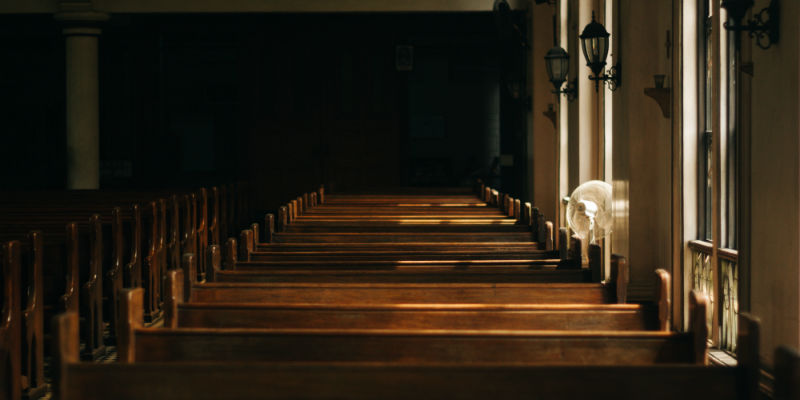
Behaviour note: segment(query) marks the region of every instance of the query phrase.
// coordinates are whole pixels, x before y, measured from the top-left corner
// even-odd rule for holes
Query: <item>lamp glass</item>
[[[608,50],[608,44],[610,35],[602,24],[596,22],[594,12],[592,15],[592,20],[584,29],[580,37],[581,41],[581,45],[587,64],[596,76],[600,75],[605,67]]]
[[[567,76],[569,67],[569,55],[564,49],[559,46],[556,46],[549,50],[545,57],[545,61],[548,78],[554,86],[556,90],[560,89]]]

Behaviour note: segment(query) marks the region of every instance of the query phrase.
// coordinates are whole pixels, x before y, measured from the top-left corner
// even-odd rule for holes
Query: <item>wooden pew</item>
[[[399,329],[478,329],[489,326],[494,329],[527,330],[535,329],[562,330],[667,330],[666,319],[668,315],[660,313],[656,305],[666,301],[669,291],[661,291],[654,304],[605,304],[601,305],[571,304],[556,305],[552,304],[498,304],[494,305],[462,304],[333,304],[320,303],[272,304],[259,303],[185,302],[184,279],[183,271],[173,270],[168,272],[167,283],[165,326],[174,328],[182,327],[297,328],[310,328],[357,327],[372,329],[394,328]]]
[[[23,192],[5,193],[0,200],[0,240],[22,238],[33,228],[42,228],[45,232],[38,234],[44,248],[39,254],[44,269],[43,278],[38,280],[43,290],[27,292],[43,297],[41,302],[30,302],[49,313],[80,309],[85,324],[82,333],[86,343],[84,357],[98,358],[104,354],[104,319],[108,322],[110,339],[114,339],[117,322],[117,294],[121,288],[142,286],[142,276],[144,272],[148,296],[149,320],[155,320],[161,315],[161,284],[166,269],[179,267],[183,246],[194,252],[204,241],[206,246],[213,243],[214,232],[220,231],[217,213],[222,213],[222,203],[215,202],[206,217],[183,220],[185,216],[191,217],[198,205],[191,195],[174,195],[146,203],[144,219],[138,204],[127,207],[114,206],[166,194],[167,192],[65,191],[54,192]],[[41,347],[44,340],[36,335],[29,335],[29,342]],[[83,222],[71,223],[82,215],[92,215]],[[201,238],[204,229],[209,231],[208,239]],[[34,387],[41,378],[34,377]],[[199,209],[205,208],[205,202],[201,202]],[[39,310],[35,306],[30,312]],[[143,225],[147,232],[142,234]]]
[[[457,232],[375,232],[341,232],[333,233],[317,232],[313,233],[281,232],[275,234],[273,243],[340,243],[344,242],[365,243],[387,243],[400,242],[404,243],[423,242],[435,243],[440,242],[453,242],[457,241],[466,242],[522,242],[531,243],[535,241],[531,232],[523,231],[515,232],[474,233],[468,236]]]
[[[396,283],[392,284],[372,283],[266,283],[240,282],[229,283],[211,282],[199,282],[188,277],[197,277],[194,254],[185,254],[183,265],[186,283],[186,298],[190,301],[256,302],[319,303],[356,303],[368,301],[374,303],[407,303],[411,304],[434,303],[465,303],[488,304],[515,303],[552,303],[569,304],[582,303],[601,304],[617,302],[617,282],[611,278],[608,282],[590,283]]]
[[[652,399],[748,399],[757,389],[751,380],[741,379],[758,371],[758,365],[752,363],[753,357],[739,357],[739,365],[735,367],[711,367],[687,364],[593,366],[557,365],[491,364],[479,363],[467,365],[373,363],[356,365],[338,362],[323,363],[205,362],[184,363],[166,362],[155,363],[141,362],[102,365],[78,362],[77,320],[74,314],[63,314],[55,320],[54,394],[60,399],[103,399],[107,398],[198,399],[228,398],[237,399],[265,398],[270,399],[302,398],[308,399],[344,398],[355,399],[456,398],[471,399],[527,397],[545,399],[578,398],[621,399],[640,399],[643,394]],[[744,314],[740,320],[740,349],[747,349],[758,358],[757,341],[746,334],[758,330],[746,325],[755,323]],[[779,379],[787,374],[776,372]],[[776,386],[787,384],[777,381]]]
[[[630,332],[589,330],[567,331],[503,330],[492,325],[490,320],[478,324],[478,330],[456,329],[365,329],[356,322],[327,329],[299,329],[177,328],[142,328],[142,289],[124,290],[124,308],[129,324],[120,338],[119,350],[120,358],[123,362],[156,361],[285,361],[320,362],[340,361],[357,362],[442,363],[589,364],[597,365],[705,362],[707,330],[703,329],[688,333],[661,331],[636,331]],[[706,298],[702,297],[693,312],[706,314]],[[556,320],[548,324],[553,327],[561,326]]]
[[[2,306],[0,310],[0,392],[12,399],[20,398],[22,392],[21,363],[21,325],[22,325],[19,301],[21,297],[19,291],[21,287],[20,280],[21,247],[18,241],[0,243],[0,276]],[[71,340],[78,341],[77,333]]]
[[[774,358],[775,368],[775,381],[774,400],[787,400],[800,398],[800,354],[797,350],[782,346],[776,349]]]
[[[0,292],[2,296],[2,310],[0,332],[0,360],[5,368],[0,368],[0,393],[10,394],[12,399],[21,395],[28,399],[38,399],[46,393],[47,386],[45,382],[44,369],[44,321],[42,276],[42,244],[40,232],[31,232],[24,242],[16,241],[4,242],[0,251]]]
[[[544,222],[543,217],[535,207],[533,215],[528,203],[525,214],[515,206],[510,218],[492,208],[458,213],[459,207],[442,208],[447,212],[438,211],[436,207],[407,204],[393,207],[381,206],[313,206],[299,214],[294,210],[299,203],[295,200],[279,210],[276,224],[267,221],[265,227],[276,226],[265,231],[264,236],[271,239],[266,243],[321,242],[360,242],[364,245],[380,242],[388,244],[402,241],[407,238],[406,242],[445,241],[496,242],[500,241],[535,242],[541,249],[552,250],[553,237],[552,224]],[[485,224],[494,225],[486,228],[492,233],[481,232],[481,219]],[[502,232],[509,226],[519,232]],[[268,213],[266,220],[274,221],[275,217]],[[421,237],[414,235],[415,231],[422,233]],[[255,227],[254,236],[259,236]],[[297,234],[296,230],[300,230],[303,234]],[[475,238],[464,238],[468,235]]]
[[[22,329],[21,334],[22,351],[21,355],[22,377],[21,387],[25,399],[37,399],[45,395],[47,388],[44,372],[44,298],[43,275],[43,247],[42,236],[40,232],[35,231],[30,233],[23,243],[21,257],[23,269],[26,273],[20,275],[22,280],[18,284],[24,295],[24,302],[21,306]]]
[[[231,238],[226,244],[227,251],[223,269],[219,261],[209,264],[212,273],[210,281],[223,282],[247,281],[252,282],[349,282],[505,282],[591,282],[592,276],[600,273],[589,269],[572,268],[576,263],[572,260],[546,259],[456,259],[450,259],[441,255],[421,260],[414,260],[410,257],[406,258],[385,259],[377,257],[368,257],[340,260],[293,258],[271,261],[246,260],[251,253],[247,246],[237,246],[236,240]],[[221,260],[219,255],[208,255],[207,259]],[[599,260],[591,265],[596,269],[602,268]],[[249,241],[249,235],[243,235],[243,244]],[[237,253],[241,253],[244,261],[239,261]],[[216,247],[212,245],[211,250],[218,252]],[[598,252],[594,258],[602,257]]]

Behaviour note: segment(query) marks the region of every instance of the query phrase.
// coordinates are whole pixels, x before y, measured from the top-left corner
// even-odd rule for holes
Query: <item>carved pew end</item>
[[[239,254],[238,258],[244,261],[250,261],[250,255],[254,250],[253,233],[251,229],[246,229],[241,232],[240,236],[239,249]]]
[[[134,362],[135,347],[134,336],[134,331],[143,326],[144,317],[143,308],[143,289],[138,288],[132,289],[123,289],[120,295],[121,301],[121,324],[118,337],[118,361],[121,363],[129,363]],[[170,270],[171,273],[177,272],[174,270]],[[170,276],[175,276],[175,274],[167,274]]]
[[[208,268],[207,279],[209,281],[215,281],[218,273],[222,268],[222,257],[221,250],[220,246],[216,245],[212,245],[207,248],[206,254],[206,259]]]
[[[670,290],[670,274],[665,270],[660,268],[655,271],[657,280],[656,285],[656,303],[658,308],[659,326],[659,330],[666,331],[670,331],[670,315],[671,311]],[[627,265],[627,261],[623,256],[622,260],[623,262],[619,267],[618,278],[624,277],[627,284],[629,271]]]
[[[265,232],[264,243],[272,243],[275,232],[275,217],[273,213],[268,213],[265,217]]]
[[[278,213],[277,232],[283,232],[287,230],[288,224],[288,210],[287,206],[280,206]]]
[[[695,290],[692,290],[689,297],[690,307],[690,330],[694,335],[695,359],[695,363],[699,365],[706,365],[708,361],[707,341],[708,335],[707,317],[708,301],[707,297]]]
[[[188,300],[185,296],[188,292],[184,292],[184,274],[182,270],[171,270],[167,272],[166,283],[165,311],[164,328],[178,328],[177,313],[178,305]]]
[[[783,346],[779,346],[775,352],[775,381],[774,400],[787,400],[800,398],[800,354],[796,350]]]
[[[611,254],[611,277],[608,279],[609,283],[615,285],[615,288],[617,303],[624,304],[627,302],[627,286],[629,282],[629,268],[627,260],[624,256],[617,254]],[[659,293],[659,298],[657,299],[657,303],[661,301],[661,296]],[[659,329],[664,330],[662,323]],[[666,278],[669,279],[668,273]]]

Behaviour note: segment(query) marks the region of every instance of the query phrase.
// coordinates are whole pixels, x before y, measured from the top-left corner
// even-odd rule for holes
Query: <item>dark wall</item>
[[[8,16],[0,18],[0,91],[0,177],[4,186],[15,188],[62,188],[67,178],[62,168],[66,163],[64,128],[64,43],[60,34],[60,30],[51,16]]]
[[[462,14],[150,15],[113,15],[100,37],[101,186],[106,187],[194,186],[236,179],[250,181],[257,190],[257,203],[272,210],[290,194],[306,191],[323,182],[336,190],[405,185],[460,185],[485,172],[502,147],[505,154],[519,147],[515,137],[525,137],[501,117],[501,104],[510,104],[505,83],[506,51],[498,50],[497,31],[491,13],[468,13]],[[8,16],[0,18],[0,39],[7,61],[0,64],[0,99],[4,144],[1,155],[4,181],[15,187],[64,187],[64,40],[52,16]],[[395,69],[395,50],[398,45],[414,46],[414,67],[410,72]]]

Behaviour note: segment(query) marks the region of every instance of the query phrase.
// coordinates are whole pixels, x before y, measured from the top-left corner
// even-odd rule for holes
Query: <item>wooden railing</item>
[[[712,243],[705,241],[690,241],[688,245],[691,252],[692,262],[691,268],[692,278],[692,289],[698,290],[707,296],[709,300],[709,313],[707,322],[710,327],[712,346],[732,353],[736,351],[738,307],[739,270],[738,265],[738,254],[736,250],[720,248],[717,252],[718,258],[718,265],[713,265],[712,258],[713,247]]]

